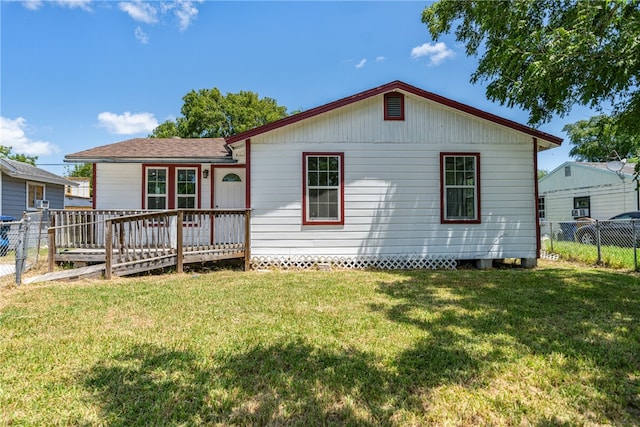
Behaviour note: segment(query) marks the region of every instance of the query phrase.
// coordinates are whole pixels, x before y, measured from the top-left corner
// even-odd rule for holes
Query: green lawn
[[[632,273],[546,262],[536,269],[371,272],[363,271],[240,272],[223,270],[206,274],[180,274],[0,288],[0,425],[359,425],[617,425],[640,425],[640,276]]]
[[[552,246],[550,239],[543,241],[543,249],[550,253],[558,254],[562,260],[571,261],[594,265],[598,263],[598,249],[596,245],[587,245],[569,241],[554,241]],[[599,264],[603,266],[619,269],[623,269],[636,270],[636,263],[640,264],[640,260],[636,260],[634,256],[634,249],[629,247],[608,246],[602,245],[600,251],[600,259]],[[640,249],[637,249],[637,257],[640,257]]]

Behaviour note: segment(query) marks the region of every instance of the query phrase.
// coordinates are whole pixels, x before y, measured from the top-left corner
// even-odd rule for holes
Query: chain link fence
[[[588,262],[618,268],[629,268],[636,271],[640,270],[638,255],[640,244],[640,220],[636,219],[612,220],[594,220],[586,218],[573,221],[543,221],[540,226],[542,242],[543,257],[558,257],[569,260]]]
[[[25,213],[21,219],[9,220],[5,216],[0,222],[0,278],[14,277],[17,285],[21,285],[23,274],[37,264],[41,258],[40,252],[46,249],[47,241],[48,215],[47,210],[31,213]]]

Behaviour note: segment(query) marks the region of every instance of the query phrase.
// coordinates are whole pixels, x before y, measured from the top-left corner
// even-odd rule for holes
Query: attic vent
[[[400,93],[394,92],[392,93],[384,94],[384,120],[404,120],[404,95]]]

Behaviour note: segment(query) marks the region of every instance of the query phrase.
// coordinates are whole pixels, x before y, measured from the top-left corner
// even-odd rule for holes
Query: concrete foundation
[[[478,269],[487,269],[492,268],[493,263],[493,259],[479,259],[475,260],[475,267]]]

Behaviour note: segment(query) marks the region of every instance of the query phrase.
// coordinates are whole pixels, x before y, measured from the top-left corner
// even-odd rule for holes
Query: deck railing
[[[182,272],[184,263],[202,262],[210,260],[232,258],[245,258],[245,269],[249,268],[250,253],[249,237],[250,211],[246,209],[226,209],[193,210],[148,211],[52,211],[51,226],[49,230],[50,261],[50,270],[53,269],[55,254],[62,249],[85,250],[104,250],[105,276],[109,279],[115,270],[133,272],[175,265],[178,272]]]

